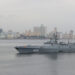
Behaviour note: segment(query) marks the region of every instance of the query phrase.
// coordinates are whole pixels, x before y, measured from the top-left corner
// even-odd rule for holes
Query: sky
[[[66,32],[70,30],[74,30],[75,32],[75,0],[0,0],[0,28],[2,28],[6,31],[11,30],[20,32],[24,32],[24,31],[29,29],[33,29],[34,26],[41,26],[39,25],[44,24],[47,28],[48,33],[49,31],[53,30],[54,27],[57,27],[59,31],[61,31]]]

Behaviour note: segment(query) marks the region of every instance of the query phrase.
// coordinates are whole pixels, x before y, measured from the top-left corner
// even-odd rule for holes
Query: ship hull
[[[70,53],[74,53],[75,52],[75,48],[67,48],[65,49],[60,49],[59,52]]]
[[[39,48],[32,47],[34,48],[29,47],[23,48],[25,47],[15,47],[15,48],[18,52],[23,54],[26,53],[34,53],[39,52]]]
[[[55,53],[62,52],[67,53],[71,53],[75,52],[75,48],[45,48],[37,47],[33,46],[35,47],[25,47],[27,48],[23,47],[15,47],[18,52],[23,54],[26,53]]]
[[[40,48],[39,51],[39,53],[56,53],[60,51],[58,49],[46,48]]]

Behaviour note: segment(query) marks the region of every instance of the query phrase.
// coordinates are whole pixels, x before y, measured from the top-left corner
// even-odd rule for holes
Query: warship
[[[62,42],[58,42],[57,32],[53,34],[53,38],[50,38],[50,41],[44,43],[43,45],[39,46],[34,46],[30,45],[24,46],[16,46],[15,49],[20,53],[45,53],[58,52],[56,53],[61,52],[75,52],[75,43],[71,43],[67,42],[69,43]]]

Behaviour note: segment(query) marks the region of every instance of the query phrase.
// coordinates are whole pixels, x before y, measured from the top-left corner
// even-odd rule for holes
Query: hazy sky
[[[34,25],[35,26],[40,26],[38,25],[43,24],[48,27],[48,31],[50,31],[55,27],[56,27],[61,31],[67,31],[71,29],[75,30],[75,0],[0,0],[0,28],[2,28],[7,31],[7,30],[12,29],[14,31],[24,32],[27,29],[32,29]]]

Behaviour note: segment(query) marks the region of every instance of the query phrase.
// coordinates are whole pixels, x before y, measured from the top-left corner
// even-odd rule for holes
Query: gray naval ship
[[[34,46],[30,45],[29,47],[29,45],[25,46],[16,46],[15,49],[20,53],[37,53],[35,52],[40,53],[44,53],[57,52],[75,52],[75,43],[71,43],[67,42],[69,43],[62,42],[58,42],[57,33],[54,33],[53,37],[55,38],[51,38],[50,41],[46,42],[41,46]]]

